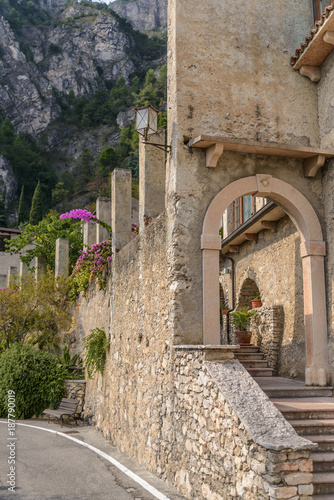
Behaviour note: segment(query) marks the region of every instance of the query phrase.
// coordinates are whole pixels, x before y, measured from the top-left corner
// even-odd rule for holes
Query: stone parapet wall
[[[229,498],[256,499],[289,499],[310,498],[313,491],[312,480],[312,463],[307,442],[298,437],[239,362],[205,362],[201,350],[175,351],[174,368],[175,403],[173,414],[173,424],[175,435],[173,459],[174,474],[177,487],[188,498],[195,499],[224,500]],[[273,417],[277,419],[275,427],[270,435]],[[230,389],[219,387],[223,379]]]
[[[284,319],[283,312],[283,307],[279,305],[275,305],[273,306],[257,308],[257,314],[251,321],[251,325],[250,329],[252,334],[251,343],[259,347],[261,352],[264,354],[270,368],[274,369],[274,375],[277,375],[280,346],[282,340]]]

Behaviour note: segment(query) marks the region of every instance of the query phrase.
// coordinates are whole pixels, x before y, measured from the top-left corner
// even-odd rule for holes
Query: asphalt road
[[[146,472],[121,453],[103,438],[101,434],[92,427],[78,427],[68,426],[61,429],[60,425],[43,421],[34,420],[21,422],[35,427],[15,426],[15,435],[9,436],[7,422],[0,421],[0,499],[41,500],[155,500],[159,499],[180,500],[184,498],[168,487],[161,481],[154,476]],[[58,431],[91,445],[97,448],[130,470],[129,474],[135,473],[134,478],[129,477],[115,465],[91,450],[78,443],[61,436],[36,428],[36,426]],[[147,490],[135,481],[137,476],[147,482],[151,490]],[[9,477],[11,465],[7,461],[14,458],[15,476]],[[15,483],[15,493],[8,490],[10,486],[9,479],[13,479]]]

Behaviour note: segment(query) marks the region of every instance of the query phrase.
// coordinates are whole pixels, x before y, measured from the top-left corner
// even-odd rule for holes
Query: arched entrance
[[[304,304],[306,347],[306,359],[305,382],[308,385],[326,386],[329,376],[329,370],[327,348],[327,332],[325,278],[324,269],[325,244],[319,220],[311,204],[299,191],[289,184],[283,181],[265,174],[242,178],[232,183],[220,191],[211,202],[205,215],[201,240],[202,256],[203,288],[203,338],[204,344],[219,344],[220,334],[219,303],[219,253],[221,246],[221,238],[218,233],[222,214],[225,210],[237,197],[252,194],[258,196],[268,197],[283,207],[293,221],[299,231],[301,239],[301,254],[303,270]]]

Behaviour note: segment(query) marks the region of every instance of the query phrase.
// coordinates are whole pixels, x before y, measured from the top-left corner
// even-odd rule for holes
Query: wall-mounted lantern
[[[160,112],[153,107],[150,103],[149,105],[139,108],[135,108],[136,114],[136,131],[144,137],[144,144],[152,145],[161,149],[165,151],[170,152],[170,146],[166,146],[162,144],[154,143],[149,141],[149,135],[157,133],[158,127],[158,116]]]

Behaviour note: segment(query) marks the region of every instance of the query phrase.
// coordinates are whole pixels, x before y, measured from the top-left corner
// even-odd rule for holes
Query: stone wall
[[[262,499],[294,498],[302,487],[309,492],[311,479],[310,443],[298,436],[238,361],[232,360],[231,347],[222,347],[223,359],[219,362],[210,362],[211,348],[172,346],[176,339],[172,337],[169,274],[166,255],[166,220],[163,214],[117,254],[110,271],[106,290],[98,291],[93,284],[85,297],[81,297],[78,304],[75,330],[72,335],[79,350],[81,339],[97,326],[109,333],[111,342],[104,372],[87,381],[84,414],[113,444],[163,479],[175,485],[182,494],[193,500],[222,500],[226,498]]]
[[[254,345],[259,346],[261,351],[268,362],[268,366],[274,370],[273,375],[278,375],[278,363],[283,332],[284,315],[282,306],[277,305],[273,306],[257,308],[257,314],[251,321],[250,331],[252,332],[251,343]],[[294,358],[290,362],[295,363]]]
[[[70,379],[65,381],[65,388],[66,390],[65,397],[71,399],[78,399],[79,401],[76,414],[74,415],[78,418],[81,418],[85,402],[85,396],[86,380],[74,380]]]
[[[244,283],[248,280],[254,280],[260,292],[264,310],[274,306],[278,306],[283,309],[282,315],[283,327],[278,327],[278,331],[283,328],[283,333],[275,349],[279,346],[278,373],[281,376],[304,379],[305,364],[305,337],[302,264],[300,253],[300,239],[293,222],[287,216],[278,222],[276,234],[268,230],[261,231],[258,235],[258,243],[248,241],[239,247],[239,253],[232,255],[235,261],[236,305],[242,298],[242,305],[246,304]],[[264,324],[270,325],[272,321],[269,317],[272,313],[261,314],[261,331],[264,332]],[[229,274],[221,274],[221,281],[225,283],[229,291],[229,301],[231,294],[231,279]],[[271,336],[276,329],[268,328],[267,335]]]

